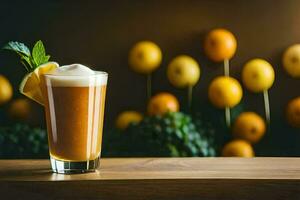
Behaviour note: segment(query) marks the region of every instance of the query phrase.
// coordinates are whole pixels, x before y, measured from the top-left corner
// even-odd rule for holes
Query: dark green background
[[[186,104],[186,91],[173,88],[168,82],[165,75],[167,63],[175,56],[181,54],[188,54],[197,59],[201,67],[201,79],[195,88],[194,99],[194,105],[206,105],[208,84],[215,76],[223,74],[221,64],[217,64],[210,61],[203,55],[203,38],[208,31],[217,27],[223,27],[232,31],[236,36],[238,43],[237,53],[231,62],[231,75],[239,79],[243,64],[249,59],[259,57],[267,59],[274,67],[276,74],[276,80],[270,92],[270,98],[273,127],[271,131],[261,144],[268,148],[271,155],[300,155],[300,147],[299,130],[291,129],[286,125],[283,116],[284,107],[290,99],[299,95],[300,80],[293,79],[287,76],[282,68],[281,61],[282,53],[289,45],[300,42],[300,0],[266,0],[262,1],[256,0],[251,1],[233,0],[172,1],[74,1],[0,1],[0,46],[11,40],[22,41],[32,46],[35,41],[39,39],[44,41],[47,51],[52,57],[51,59],[61,64],[80,63],[90,66],[94,69],[107,71],[109,75],[106,112],[106,129],[112,126],[114,119],[119,112],[126,109],[133,109],[144,111],[146,102],[146,90],[145,77],[136,74],[128,69],[127,59],[128,51],[135,42],[146,39],[156,42],[161,48],[163,52],[163,59],[162,66],[153,74],[153,92],[168,91],[174,93],[180,100],[182,105]],[[6,75],[11,81],[15,88],[15,97],[19,96],[17,87],[23,75],[24,71],[14,55],[4,52],[0,52],[0,74]],[[243,102],[247,110],[253,110],[263,115],[263,101],[262,94],[252,94],[244,90]],[[43,124],[44,119],[40,118],[39,124]]]

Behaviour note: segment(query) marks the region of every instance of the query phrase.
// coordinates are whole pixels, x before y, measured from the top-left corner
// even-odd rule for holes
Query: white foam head
[[[70,64],[72,65],[67,65],[59,67],[52,71],[48,74],[46,76],[46,84],[49,85],[63,87],[82,87],[97,86],[106,85],[107,83],[107,73],[94,71],[87,67],[83,65],[79,64]]]

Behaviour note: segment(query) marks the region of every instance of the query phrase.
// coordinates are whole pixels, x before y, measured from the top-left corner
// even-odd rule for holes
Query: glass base
[[[99,164],[100,157],[98,157],[94,160],[84,161],[77,161],[79,162],[73,161],[68,161],[58,160],[52,157],[50,157],[51,165],[53,172],[61,174],[76,174],[81,173],[96,172],[94,171],[98,168]]]

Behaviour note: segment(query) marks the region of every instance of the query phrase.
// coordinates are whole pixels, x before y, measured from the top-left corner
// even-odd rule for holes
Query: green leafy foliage
[[[34,61],[36,65],[37,66],[41,65],[47,62],[48,62],[48,61],[50,57],[49,55],[46,55],[45,49],[43,44],[41,40],[37,41],[33,48],[32,52],[32,56]]]
[[[231,128],[226,126],[225,114],[224,109],[220,109],[216,108],[209,102],[204,102],[201,104],[197,104],[194,108],[193,118],[196,122],[199,119],[213,127],[216,133],[214,138],[218,148],[219,152],[223,146],[232,139]],[[232,126],[235,120],[239,115],[241,113],[246,110],[245,104],[242,102],[239,104],[231,109],[231,126]]]
[[[189,115],[179,112],[175,112],[173,113],[168,113],[161,117],[162,116],[145,117],[143,121],[138,124],[131,124],[125,131],[121,132],[115,130],[107,134],[108,137],[104,143],[103,155],[106,156],[175,156],[173,157],[182,156],[216,156],[216,147],[213,140],[215,132],[210,124],[204,123],[200,119],[195,123]]]
[[[29,49],[25,44],[18,42],[12,41],[7,43],[3,48],[3,49],[8,50],[15,52],[20,56],[21,62],[24,66],[27,71],[31,72],[36,68],[41,65],[49,61],[50,57],[49,55],[46,55],[45,49],[43,44],[41,40],[40,40],[35,43],[35,44],[31,53]]]
[[[8,127],[0,127],[0,159],[11,158],[9,159],[16,158],[47,158],[48,154],[47,135],[45,130],[38,128],[32,128],[27,125],[18,123]]]
[[[19,42],[13,41],[11,41],[7,43],[3,48],[4,49],[14,51],[18,53],[24,55],[22,56],[30,57],[31,55],[29,48],[24,44]]]

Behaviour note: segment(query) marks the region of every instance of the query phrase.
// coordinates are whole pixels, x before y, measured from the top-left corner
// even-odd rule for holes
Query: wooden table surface
[[[254,158],[250,159],[240,158],[119,158],[113,158],[109,159],[102,159],[100,168],[97,172],[93,173],[70,175],[64,175],[51,173],[49,160],[0,160],[0,199],[110,199],[147,199],[151,200],[164,199],[230,199],[234,200],[255,199],[290,199],[300,199],[300,158]]]

